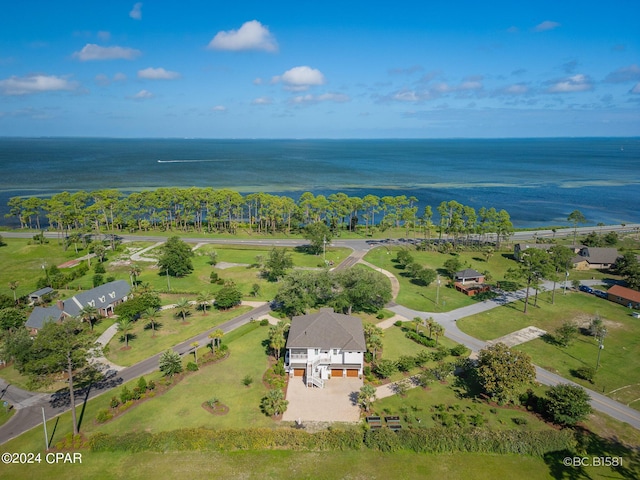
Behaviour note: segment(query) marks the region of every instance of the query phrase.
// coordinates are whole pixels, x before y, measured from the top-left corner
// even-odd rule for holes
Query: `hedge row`
[[[479,428],[445,428],[438,427],[406,429],[396,433],[388,429],[362,431],[357,429],[346,430],[332,429],[311,434],[303,430],[278,428],[210,430],[206,429],[184,429],[154,434],[143,432],[134,432],[122,435],[97,434],[89,440],[89,447],[94,451],[122,451],[129,452],[152,451],[162,452],[170,451],[207,450],[226,451],[276,449],[311,451],[334,451],[357,450],[364,448],[387,452],[406,450],[422,453],[473,452],[503,454],[510,453],[541,456],[549,452],[574,449],[576,443],[571,431],[543,431],[525,432],[517,430],[496,431]]]

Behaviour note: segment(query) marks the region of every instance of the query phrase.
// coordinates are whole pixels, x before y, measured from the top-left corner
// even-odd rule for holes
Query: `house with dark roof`
[[[469,282],[478,284],[480,283],[484,283],[485,277],[482,273],[476,271],[476,270],[468,268],[464,270],[456,272],[454,277],[456,282],[459,282],[464,285],[464,284]]]
[[[334,312],[332,308],[322,308],[318,313],[293,317],[287,338],[285,360],[285,368],[291,377],[305,377],[306,386],[316,386],[322,388],[329,378],[352,377],[361,377],[363,372],[364,358],[366,347],[362,322],[359,318]]]
[[[25,325],[34,334],[43,327],[46,322],[51,321],[59,322],[66,317],[77,317],[85,306],[91,306],[96,308],[101,316],[105,317],[113,315],[115,306],[127,300],[130,290],[130,286],[125,280],[119,280],[104,284],[90,290],[81,292],[70,298],[65,300],[59,300],[55,306],[47,307],[35,307]]]
[[[607,296],[608,300],[618,303],[627,307],[635,309],[640,310],[640,292],[636,290],[631,289],[618,285],[613,285],[607,292]]]
[[[598,247],[592,247],[584,246],[578,251],[578,255],[572,261],[573,265],[576,270],[603,269],[607,269],[612,268],[616,261],[621,256],[616,248]]]

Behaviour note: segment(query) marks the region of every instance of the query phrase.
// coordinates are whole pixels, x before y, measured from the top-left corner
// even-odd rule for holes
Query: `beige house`
[[[618,258],[621,256],[616,248],[592,247],[587,247],[585,246],[580,249],[577,256],[572,260],[573,266],[577,270],[604,269],[612,268]]]

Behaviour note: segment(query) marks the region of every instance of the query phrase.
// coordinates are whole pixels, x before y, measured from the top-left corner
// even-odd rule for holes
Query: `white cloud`
[[[24,95],[55,91],[68,91],[77,89],[77,83],[73,82],[61,77],[50,75],[31,75],[23,77],[13,76],[4,80],[0,80],[0,90],[6,95]]]
[[[524,94],[528,92],[529,88],[525,85],[521,83],[517,84],[514,84],[507,87],[502,90],[502,92],[507,94],[514,95]]]
[[[639,82],[631,89],[629,93],[634,94],[640,94],[640,82]]]
[[[343,103],[349,101],[350,99],[347,95],[336,93],[324,93],[326,94],[316,95],[308,94],[295,97],[291,99],[291,103],[298,104],[311,104],[323,102],[330,101],[338,103]]]
[[[100,40],[105,41],[106,41],[110,40],[111,36],[110,32],[106,31],[98,31],[97,36]]]
[[[258,77],[254,79],[253,82],[254,85],[261,85],[265,82],[264,81],[262,78]]]
[[[119,72],[115,74],[113,78],[114,81],[125,81],[127,77],[126,76],[124,73]]]
[[[228,109],[224,106],[220,105],[213,106],[211,110],[215,112],[226,112],[227,110]]]
[[[282,75],[273,77],[270,83],[277,83],[281,82],[285,84],[287,89],[294,91],[302,91],[306,90],[311,86],[321,85],[325,83],[324,75],[318,70],[307,66],[298,66],[286,71]]]
[[[136,58],[141,55],[141,51],[132,48],[115,46],[111,47],[104,47],[94,44],[87,44],[79,51],[74,53],[73,56],[81,61],[103,60],[124,59],[131,60]]]
[[[269,105],[273,103],[272,99],[269,97],[258,97],[251,102],[252,105]]]
[[[610,83],[622,83],[640,80],[640,67],[636,64],[632,64],[631,66],[625,67],[620,68],[617,70],[608,74],[604,81]]]
[[[135,3],[132,9],[129,13],[130,17],[137,20],[141,20],[142,16],[142,8],[143,4],[142,2],[138,2],[136,3]]]
[[[154,97],[153,93],[143,89],[137,93],[132,97],[130,97],[134,99],[137,100],[149,99]]]
[[[147,79],[151,79],[155,80],[160,79],[169,80],[179,78],[180,74],[177,72],[172,71],[168,71],[163,68],[154,68],[150,67],[145,69],[139,70],[137,74],[138,78]]]
[[[550,87],[546,91],[549,93],[569,93],[587,91],[592,90],[593,86],[591,81],[585,74],[578,74],[551,83]]]
[[[539,32],[545,31],[552,30],[561,26],[561,24],[557,22],[547,20],[542,22],[534,27],[534,31]]]
[[[221,31],[217,33],[208,45],[209,49],[236,51],[247,50],[262,50],[270,52],[274,52],[278,50],[278,45],[273,36],[266,27],[256,20],[252,20],[244,23],[238,30]]]

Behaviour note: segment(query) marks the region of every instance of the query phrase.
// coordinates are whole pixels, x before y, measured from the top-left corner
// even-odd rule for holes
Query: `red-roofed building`
[[[615,285],[609,289],[607,293],[607,298],[611,301],[629,307],[629,308],[640,309],[640,292],[635,290],[630,289],[619,285]]]

